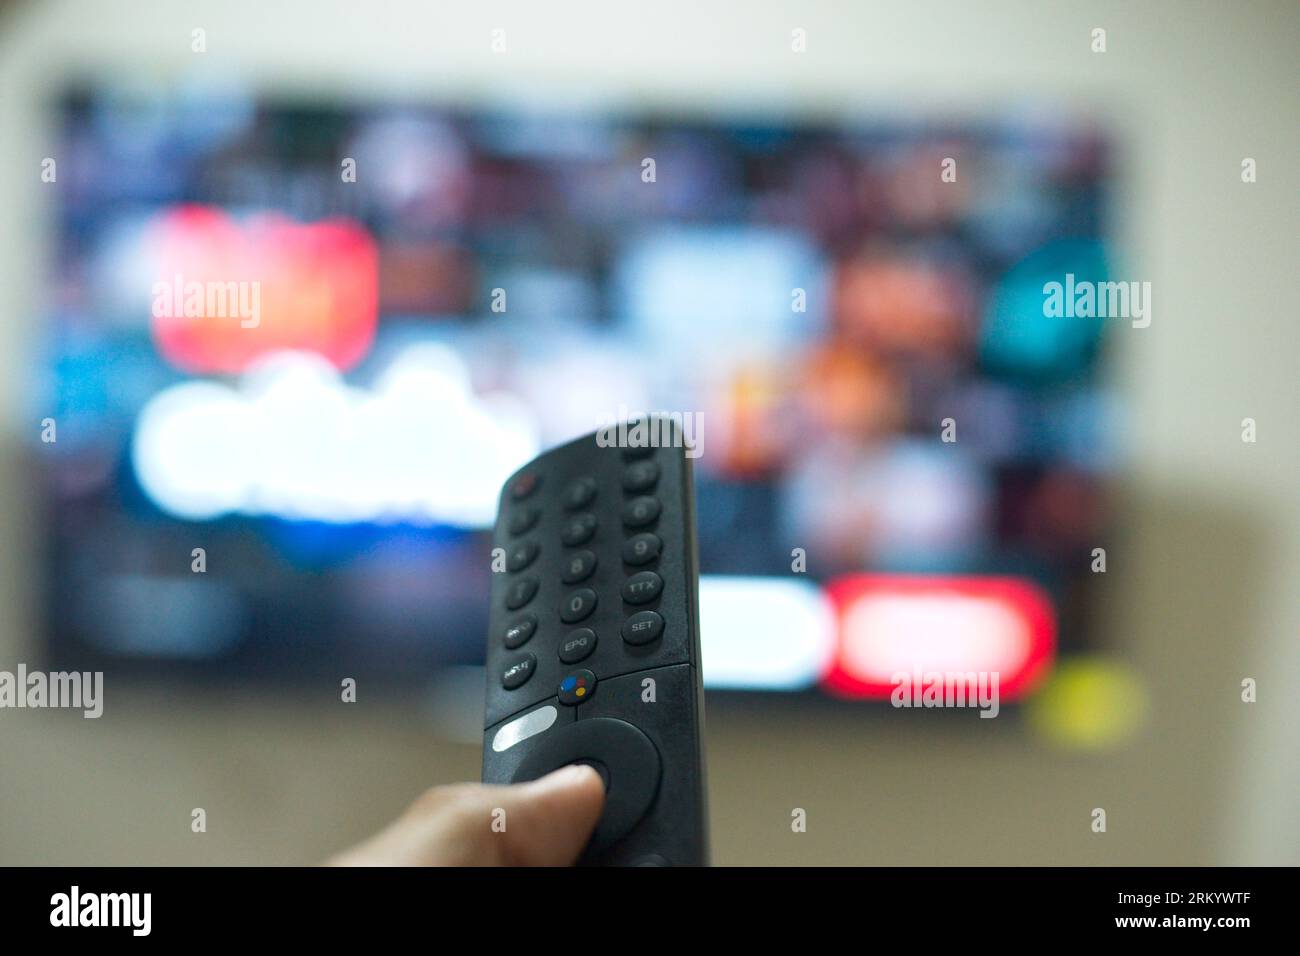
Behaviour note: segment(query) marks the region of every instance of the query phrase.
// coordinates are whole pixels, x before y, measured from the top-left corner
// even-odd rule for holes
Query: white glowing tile
[[[712,688],[794,690],[813,686],[828,665],[834,650],[834,616],[830,603],[815,584],[803,580],[757,577],[704,576],[700,580],[700,620],[704,684]]]

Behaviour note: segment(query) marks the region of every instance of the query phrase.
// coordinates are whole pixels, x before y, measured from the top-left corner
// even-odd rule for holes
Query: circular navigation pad
[[[591,762],[604,767],[607,790],[605,806],[590,843],[590,850],[598,851],[614,843],[632,829],[649,808],[657,793],[661,772],[661,761],[655,746],[644,733],[628,722],[609,717],[592,717],[559,727],[534,740],[534,749],[520,764],[511,780],[516,783],[536,779],[569,764]]]

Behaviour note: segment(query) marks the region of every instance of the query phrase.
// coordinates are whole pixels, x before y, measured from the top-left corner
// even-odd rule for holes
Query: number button
[[[654,460],[644,460],[632,463],[625,469],[622,481],[624,489],[629,492],[636,493],[648,491],[657,483],[660,475],[659,465]]]
[[[515,610],[523,607],[531,601],[537,592],[539,585],[538,579],[532,577],[524,577],[511,582],[506,591],[505,602],[506,609]]]
[[[566,489],[563,495],[563,503],[565,510],[576,511],[588,506],[595,499],[597,492],[597,482],[588,475],[575,480]]]
[[[510,690],[516,689],[528,681],[535,672],[537,664],[536,657],[528,652],[505,667],[502,673],[502,684],[505,689]]]
[[[565,584],[575,584],[588,578],[595,571],[597,564],[597,556],[590,550],[581,550],[566,556],[562,579]]]
[[[590,540],[594,534],[598,524],[595,515],[587,513],[575,516],[566,523],[561,533],[561,541],[567,546],[574,546],[583,544]]]
[[[514,545],[507,554],[505,563],[506,571],[511,572],[516,572],[524,569],[534,561],[539,551],[539,546],[536,541],[528,540]]]
[[[657,559],[660,554],[662,547],[661,539],[653,533],[638,533],[624,542],[622,550],[622,560],[627,564],[636,566],[647,564]]]
[[[657,498],[646,496],[642,496],[631,499],[623,506],[622,519],[624,524],[629,527],[642,527],[653,523],[659,517],[661,506]]]
[[[507,529],[511,535],[520,535],[531,529],[536,523],[540,515],[539,509],[529,506],[515,509],[511,514],[507,523]]]
[[[658,574],[652,571],[643,571],[635,574],[626,580],[622,588],[622,597],[625,602],[638,605],[648,603],[656,599],[661,593],[663,586],[663,580]]]
[[[597,593],[590,589],[580,589],[571,593],[566,599],[560,610],[561,620],[566,623],[573,623],[586,619],[594,610],[597,603]]]

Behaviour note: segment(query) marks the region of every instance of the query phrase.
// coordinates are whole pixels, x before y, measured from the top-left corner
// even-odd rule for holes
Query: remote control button
[[[656,449],[653,445],[645,444],[647,445],[627,446],[623,447],[621,451],[622,457],[626,460],[634,460],[647,458],[653,455]]]
[[[569,632],[559,646],[559,659],[566,664],[574,664],[588,657],[595,649],[597,642],[597,636],[594,631],[589,628],[580,628]]]
[[[566,676],[560,683],[558,691],[558,697],[561,704],[573,706],[580,703],[589,698],[595,690],[596,682],[596,677],[590,670],[579,669]]]
[[[654,611],[647,610],[638,612],[627,619],[622,625],[621,634],[623,640],[629,644],[638,646],[647,644],[660,637],[664,629],[664,621],[661,615]]]
[[[653,533],[639,533],[625,541],[622,550],[622,560],[627,564],[636,566],[650,563],[659,557],[662,547],[661,539]]]
[[[566,623],[575,623],[588,617],[595,609],[597,602],[597,593],[590,589],[580,589],[571,593],[565,601],[560,610],[561,620]]]
[[[591,851],[599,852],[624,836],[645,816],[659,791],[662,774],[662,762],[656,747],[644,733],[626,721],[602,716],[588,716],[551,729],[535,738],[510,778],[514,784],[532,780],[569,764],[584,762],[602,764],[608,780],[608,790],[603,810],[589,844]]]
[[[508,610],[517,610],[530,602],[538,591],[539,581],[533,577],[523,577],[510,583],[507,589],[505,599],[505,605]]]
[[[597,484],[594,478],[585,476],[577,479],[568,486],[563,494],[563,507],[569,511],[577,511],[589,505],[597,495]]]
[[[532,653],[527,653],[507,666],[502,673],[502,684],[505,689],[510,690],[516,689],[528,681],[536,670],[537,664],[536,658]]]
[[[534,561],[539,551],[539,546],[536,541],[526,540],[516,544],[507,552],[505,564],[507,572],[516,572],[524,569]]]
[[[660,467],[654,460],[644,460],[635,462],[627,467],[624,472],[622,481],[624,490],[635,493],[647,491],[654,487],[660,477]]]
[[[535,472],[525,472],[517,477],[511,485],[510,492],[512,498],[517,501],[527,498],[535,491],[540,484],[540,476]]]
[[[525,533],[535,525],[540,515],[539,509],[529,506],[514,509],[508,519],[507,528],[511,535],[517,535]]]
[[[536,630],[538,621],[534,614],[527,614],[513,621],[505,630],[503,642],[506,649],[515,649],[525,644],[532,637]]]
[[[655,571],[642,571],[633,575],[626,580],[622,588],[622,596],[624,601],[631,604],[644,604],[655,600],[663,590],[663,579]]]
[[[632,527],[642,527],[653,523],[658,518],[661,508],[659,499],[648,496],[641,496],[630,500],[623,506],[622,519],[625,526]]]
[[[590,540],[595,533],[598,523],[594,514],[584,513],[574,517],[566,523],[561,533],[561,541],[567,546],[574,546],[583,544]]]
[[[566,556],[562,579],[565,584],[574,584],[589,578],[594,572],[597,565],[597,556],[590,550],[581,550]]]

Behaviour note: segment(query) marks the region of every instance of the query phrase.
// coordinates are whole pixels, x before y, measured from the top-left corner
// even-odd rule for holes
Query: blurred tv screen
[[[842,119],[453,105],[313,105],[184,88],[154,91],[85,85],[61,98],[54,242],[37,407],[57,423],[57,440],[37,449],[48,534],[45,614],[50,656],[66,664],[298,681],[332,675],[419,682],[444,666],[482,662],[489,577],[489,530],[501,481],[535,454],[623,414],[688,410],[703,424],[696,468],[705,682],[715,689],[819,691],[856,699],[888,698],[890,674],[915,667],[1001,670],[1004,698],[1032,691],[1059,655],[1094,646],[1092,550],[1105,542],[1105,482],[1113,470],[1103,320],[1044,317],[1045,282],[1106,279],[1111,143],[1091,122],[1034,114],[961,122],[847,116]]]

